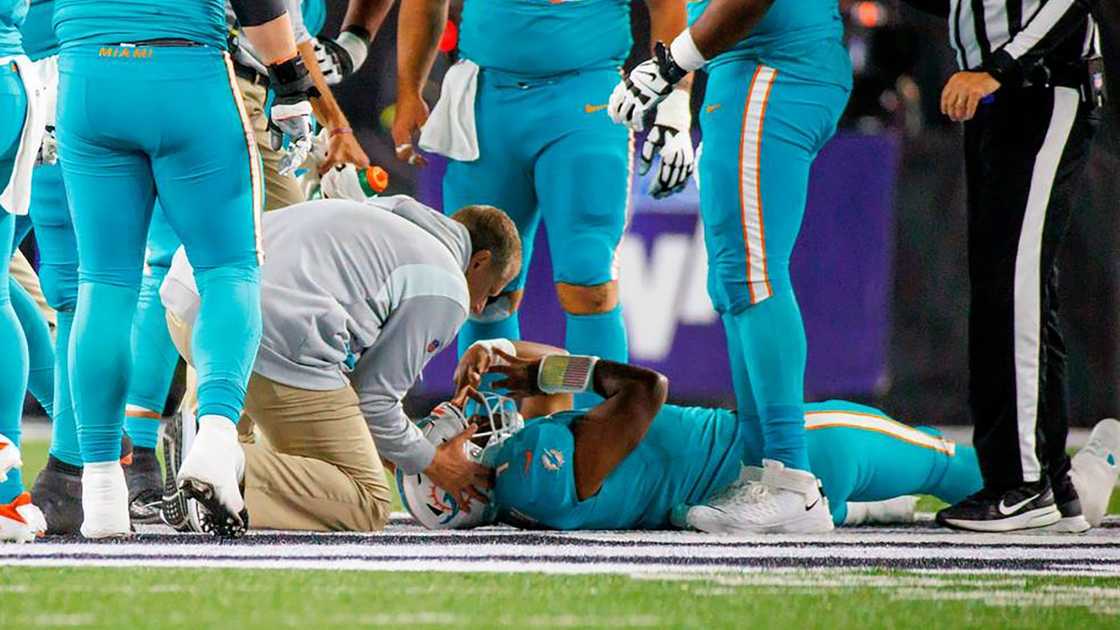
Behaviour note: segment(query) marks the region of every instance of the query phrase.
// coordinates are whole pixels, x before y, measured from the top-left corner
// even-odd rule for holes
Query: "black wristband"
[[[319,94],[303,61],[301,56],[298,54],[293,57],[282,62],[269,65],[268,70],[271,87],[280,101],[289,100],[299,100],[305,97],[317,97]]]
[[[1022,65],[1004,49],[994,52],[981,66],[981,70],[989,74],[1003,86],[1016,87],[1022,84],[1024,77]]]
[[[656,63],[663,77],[669,82],[670,86],[677,85],[688,73],[673,58],[670,47],[659,41],[655,44],[654,55]]]

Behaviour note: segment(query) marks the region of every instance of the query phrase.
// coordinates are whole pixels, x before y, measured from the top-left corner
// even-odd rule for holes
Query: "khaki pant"
[[[259,152],[261,156],[265,183],[265,212],[286,207],[307,200],[298,182],[294,177],[280,174],[279,170],[283,152],[271,149],[270,136],[268,128],[268,113],[265,109],[267,94],[267,89],[238,76],[238,83],[248,115],[255,133]]]
[[[390,492],[382,463],[359,407],[356,393],[348,386],[332,391],[313,391],[283,385],[254,373],[250,379],[239,433],[246,458],[244,495],[252,527],[265,529],[328,531],[379,531],[385,527],[390,511]],[[192,328],[168,311],[167,316],[171,336],[180,352],[188,362]],[[265,438],[260,444],[250,440],[254,424]],[[191,394],[184,404],[195,404]]]

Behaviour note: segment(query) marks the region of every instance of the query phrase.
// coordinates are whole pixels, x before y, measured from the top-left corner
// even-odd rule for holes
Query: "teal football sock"
[[[54,410],[50,455],[68,465],[81,467],[83,463],[79,443],[77,426],[70,393],[68,349],[75,312],[67,310],[58,310],[57,314],[56,335],[56,351]]]
[[[11,302],[25,335],[28,349],[28,377],[27,388],[44,409],[49,417],[54,418],[54,379],[55,349],[48,324],[34,299],[19,283],[12,279],[10,283]]]
[[[623,363],[628,361],[628,341],[621,306],[616,306],[612,311],[589,315],[579,315],[567,314],[565,345],[566,349],[573,354],[598,356],[602,359]],[[592,391],[574,396],[574,405],[576,409],[592,407],[602,402],[602,397]]]
[[[800,311],[792,291],[777,291],[771,298],[746,308],[730,318],[737,332],[755,400],[761,420],[764,457],[781,462],[788,467],[804,470],[810,469],[804,426],[804,375],[807,352],[807,345]]]
[[[496,321],[482,322],[471,319],[465,322],[458,335],[458,356],[462,356],[475,341],[502,338],[512,340],[521,340],[518,314],[514,313],[510,316]]]

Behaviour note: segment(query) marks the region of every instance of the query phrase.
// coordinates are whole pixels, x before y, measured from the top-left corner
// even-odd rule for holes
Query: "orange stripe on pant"
[[[770,297],[773,293],[768,274],[766,259],[761,176],[761,159],[764,124],[770,96],[778,70],[764,66],[759,66],[752,77],[743,113],[739,163],[740,180],[739,191],[740,211],[746,257],[746,276],[752,304],[760,302]]]

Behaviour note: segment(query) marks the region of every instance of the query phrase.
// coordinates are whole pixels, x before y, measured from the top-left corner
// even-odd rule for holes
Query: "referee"
[[[1089,529],[1068,472],[1065,348],[1059,328],[1056,256],[1069,224],[1074,189],[1085,167],[1093,129],[1089,116],[1100,100],[1093,87],[1090,59],[1095,52],[1095,25],[1081,0],[905,0],[919,8],[948,18],[951,43],[961,70],[949,79],[941,95],[941,110],[954,121],[964,122],[969,231],[968,250],[971,303],[969,318],[970,405],[975,429],[974,438],[986,487],[936,516],[940,524],[967,530],[1003,532],[1050,526],[1072,533]]]

